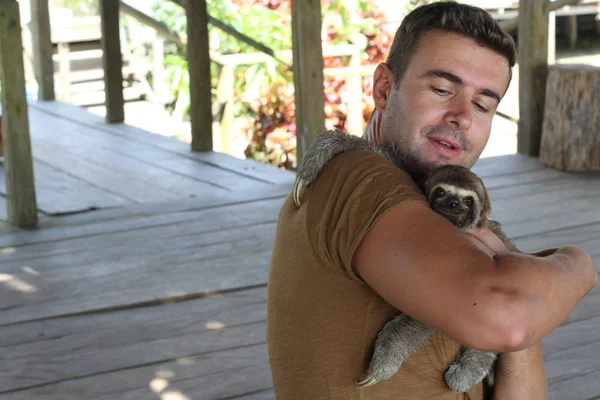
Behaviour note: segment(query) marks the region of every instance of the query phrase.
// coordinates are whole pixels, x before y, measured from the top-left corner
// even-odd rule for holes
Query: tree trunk
[[[549,67],[546,90],[545,112],[540,153],[540,162],[560,170],[576,172],[591,171],[600,171],[600,67],[588,65],[576,65],[556,64]]]

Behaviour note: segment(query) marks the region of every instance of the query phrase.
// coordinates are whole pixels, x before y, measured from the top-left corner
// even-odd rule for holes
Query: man
[[[375,153],[360,151],[337,155],[324,169],[319,179],[304,194],[301,208],[296,208],[290,196],[280,210],[268,284],[267,343],[276,399],[481,399],[483,387],[480,383],[464,394],[452,392],[445,384],[443,375],[449,363],[455,359],[462,345],[501,353],[495,378],[494,399],[545,399],[546,383],[540,340],[565,319],[582,297],[592,288],[598,278],[590,258],[578,248],[568,247],[528,255],[512,252],[490,231],[463,232],[434,212],[409,176]],[[484,10],[455,3],[435,3],[416,9],[404,19],[393,42],[387,62],[378,66],[373,79],[373,96],[376,109],[364,136],[375,143],[397,140],[406,151],[406,156],[425,168],[443,164],[458,164],[471,168],[488,142],[494,111],[508,87],[515,58],[513,42]],[[366,371],[377,333],[400,310],[438,330],[422,349],[409,357],[392,379],[364,388],[357,385]]]

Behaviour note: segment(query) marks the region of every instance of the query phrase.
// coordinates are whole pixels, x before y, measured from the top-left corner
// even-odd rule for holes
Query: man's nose
[[[465,131],[470,128],[472,120],[472,105],[468,95],[460,95],[453,99],[450,104],[450,108],[447,112],[445,117],[446,123],[453,126],[455,130]]]

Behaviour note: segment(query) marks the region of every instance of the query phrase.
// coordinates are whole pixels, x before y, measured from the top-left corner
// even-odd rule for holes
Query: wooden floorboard
[[[223,232],[214,229],[202,234],[194,234],[168,240],[147,236],[144,241],[127,243],[127,247],[117,246],[107,249],[100,247],[95,255],[90,252],[68,252],[46,257],[35,257],[29,260],[19,260],[0,264],[0,272],[11,278],[2,282],[5,289],[0,294],[0,325],[102,309],[135,305],[167,299],[202,295],[216,291],[237,289],[266,283],[274,229],[274,220],[272,216],[260,212],[260,207],[256,207],[253,212],[245,212],[251,222],[251,215],[259,220],[250,223],[231,216],[229,220],[229,231],[225,230],[228,222],[225,217],[221,223]]]
[[[89,113],[83,109],[61,102],[56,101],[52,102],[30,102],[30,108],[37,110],[83,125],[98,129],[142,143],[148,144],[165,151],[212,165],[221,169],[269,183],[276,184],[285,183],[290,180],[291,172],[269,166],[258,162],[247,160],[240,160],[214,152],[191,152],[189,144],[160,135],[156,135],[129,125],[121,124],[106,125],[102,117]]]
[[[263,344],[265,340],[266,287],[254,289],[151,307],[145,307],[112,312],[33,322],[7,327],[0,331],[0,349],[3,359],[10,363],[10,369],[0,371],[0,393],[26,388],[35,385],[47,385],[67,379],[74,379],[153,364],[170,363],[179,358],[194,357],[232,348]],[[96,377],[97,382],[104,382],[109,388],[114,384],[104,377]],[[38,360],[31,366],[31,359]],[[55,394],[62,398],[62,393]]]
[[[41,150],[49,146],[59,147],[60,149],[91,163],[104,166],[109,170],[117,170],[119,175],[151,182],[155,185],[170,185],[166,189],[186,195],[191,194],[198,194],[200,189],[219,189],[229,191],[252,184],[263,186],[267,185],[263,181],[225,170],[169,152],[163,149],[125,137],[60,118],[34,111],[33,115],[34,121],[32,132],[34,155],[37,147]],[[53,131],[46,130],[45,126],[53,126]],[[187,193],[197,187],[196,192]],[[54,138],[57,133],[61,138]]]
[[[136,368],[116,371],[84,378],[68,380],[51,385],[2,394],[4,400],[56,400],[58,395],[61,400],[82,400],[86,399],[107,400],[135,400],[158,398],[163,395],[165,399],[191,399],[214,400],[235,397],[263,392],[271,387],[271,378],[269,374],[266,347],[263,343],[220,351],[194,355],[155,365],[144,365]],[[166,397],[168,393],[172,393],[173,397]],[[257,397],[261,399],[270,397]],[[179,397],[173,396],[179,393]]]
[[[268,199],[246,203],[236,203],[220,207],[202,208],[198,210],[167,212],[163,214],[140,215],[130,218],[111,219],[83,225],[59,225],[52,228],[28,231],[20,231],[10,234],[0,235],[0,248],[21,246],[29,244],[47,242],[54,242],[83,237],[90,237],[161,226],[166,227],[172,224],[193,220],[214,230],[220,226],[224,227],[228,220],[233,223],[246,224],[257,219],[256,212],[260,221],[275,219],[284,198],[277,197],[273,199]]]
[[[294,174],[247,160],[240,160],[217,153],[192,153],[187,144],[122,124],[106,125],[104,119],[60,102],[31,103],[33,146],[42,212],[61,216],[44,216],[37,231],[0,228],[0,399],[206,399],[273,400],[265,343],[266,285],[278,210],[290,191]],[[523,252],[570,244],[584,248],[600,269],[600,215],[596,200],[600,195],[600,173],[570,174],[547,168],[530,156],[512,155],[479,160],[474,170],[483,178],[493,201],[493,215]],[[594,287],[561,326],[543,340],[551,399],[589,400],[600,396],[600,286]]]
[[[37,205],[39,209],[46,214],[55,214],[79,212],[101,208],[117,207],[132,204],[131,200],[120,196],[116,193],[107,191],[75,177],[39,160],[34,159],[34,173]],[[0,193],[6,196],[4,167],[0,167]]]

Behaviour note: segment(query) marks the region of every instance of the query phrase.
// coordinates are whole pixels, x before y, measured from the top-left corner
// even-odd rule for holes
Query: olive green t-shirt
[[[362,238],[384,213],[393,206],[406,201],[427,201],[409,176],[380,155],[367,151],[355,151],[338,155],[327,164],[318,180],[305,191],[300,208],[296,207],[291,195],[285,200],[279,214],[268,282],[267,317],[267,341],[270,365],[275,395],[278,400],[330,400],[429,399],[452,400],[459,399],[478,400],[482,398],[482,384],[475,385],[468,394],[457,393],[447,388],[443,376],[448,364],[455,359],[461,345],[438,332],[416,353],[408,357],[394,377],[370,387],[361,388],[355,383],[363,378],[372,353],[374,340],[384,324],[399,312],[373,291],[351,268],[352,257]]]

